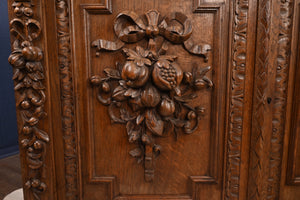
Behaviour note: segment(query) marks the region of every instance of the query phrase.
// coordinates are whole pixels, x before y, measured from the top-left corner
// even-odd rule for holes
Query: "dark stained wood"
[[[0,160],[0,186],[0,199],[3,199],[5,196],[13,191],[22,187],[22,182],[20,162],[20,157],[18,153],[17,155],[11,156]]]
[[[82,0],[78,1],[64,0],[47,1],[33,0],[8,0],[11,31],[12,51],[9,60],[14,69],[14,76],[21,156],[21,161],[25,198],[31,200],[58,199],[111,200],[154,199],[231,200],[298,199],[300,170],[299,148],[299,42],[300,0],[261,0],[257,1],[243,0],[98,0]]]

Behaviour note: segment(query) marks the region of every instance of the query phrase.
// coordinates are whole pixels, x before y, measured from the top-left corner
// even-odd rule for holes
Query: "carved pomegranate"
[[[150,85],[147,85],[145,89],[142,93],[141,98],[141,100],[144,106],[149,107],[155,107],[160,101],[160,95],[158,90],[153,86],[149,84]]]
[[[163,98],[159,107],[159,112],[162,116],[166,117],[172,115],[175,111],[175,105],[174,101],[168,98]]]
[[[139,66],[135,63],[132,61],[127,61],[124,66],[122,70],[122,79],[125,80],[127,85],[131,87],[137,88],[143,86],[147,81],[149,77],[149,69],[145,65]]]
[[[183,73],[181,69],[177,63],[175,62],[171,62],[165,59],[161,59],[163,60],[159,60],[155,63],[152,75],[153,80],[156,86],[163,90],[171,90],[177,88],[181,82],[183,77]]]

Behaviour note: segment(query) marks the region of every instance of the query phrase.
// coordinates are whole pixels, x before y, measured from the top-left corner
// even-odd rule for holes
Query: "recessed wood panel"
[[[199,183],[217,183],[221,178],[222,149],[224,134],[224,114],[225,100],[226,72],[224,52],[227,34],[221,34],[227,19],[221,24],[221,19],[224,15],[224,4],[215,4],[215,10],[203,8],[200,12],[193,10],[193,1],[177,2],[159,1],[147,2],[142,4],[138,1],[112,3],[112,10],[91,1],[78,5],[81,9],[81,25],[79,33],[84,48],[78,52],[85,52],[85,59],[82,63],[83,67],[80,68],[81,76],[87,79],[78,87],[83,95],[80,105],[85,108],[81,111],[86,113],[86,117],[80,119],[84,124],[84,134],[80,132],[82,140],[90,145],[80,148],[84,151],[82,168],[88,175],[87,183],[104,187],[103,180],[107,177],[116,177],[118,192],[125,195],[158,195],[170,196],[185,194],[189,196],[193,195],[190,190],[191,182],[190,176],[194,177],[196,190]],[[138,164],[136,159],[132,158],[129,153],[136,146],[129,143],[125,125],[112,123],[108,114],[108,108],[97,101],[97,91],[92,90],[88,82],[88,78],[96,74],[103,75],[103,69],[109,66],[115,69],[115,63],[126,61],[122,51],[113,52],[101,51],[100,55],[96,56],[96,50],[89,45],[98,38],[113,41],[117,39],[113,29],[113,23],[118,14],[125,10],[133,10],[140,15],[152,9],[158,10],[162,16],[167,15],[172,12],[183,12],[192,20],[193,28],[192,40],[201,43],[209,43],[212,47],[212,51],[208,55],[208,62],[204,61],[203,57],[190,54],[180,45],[169,45],[168,54],[178,55],[177,63],[182,67],[183,71],[191,71],[193,66],[212,66],[212,71],[208,73],[208,77],[213,81],[214,85],[213,89],[206,89],[199,92],[199,96],[190,106],[202,105],[205,109],[205,113],[200,122],[199,127],[192,135],[178,134],[177,140],[175,135],[164,138],[155,138],[156,143],[162,146],[161,154],[154,160],[155,170],[153,183],[145,183],[144,176],[143,163]],[[147,41],[143,40],[137,44],[144,47]],[[137,45],[127,44],[126,48],[133,48]],[[86,190],[90,187],[86,185]],[[188,165],[181,164],[188,163]]]

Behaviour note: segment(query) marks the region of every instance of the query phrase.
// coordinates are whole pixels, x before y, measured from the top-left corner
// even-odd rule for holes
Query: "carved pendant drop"
[[[155,143],[155,137],[165,137],[173,134],[176,138],[179,131],[189,135],[197,129],[200,118],[204,113],[204,108],[200,106],[193,107],[188,104],[198,96],[197,91],[202,89],[213,88],[213,83],[206,75],[212,68],[209,66],[202,68],[198,67],[194,67],[192,72],[184,72],[176,61],[177,55],[167,55],[168,44],[182,44],[185,49],[192,54],[203,57],[206,62],[208,59],[208,53],[211,49],[210,45],[206,44],[199,45],[194,43],[191,39],[192,31],[192,23],[184,14],[177,12],[173,13],[170,17],[161,18],[159,12],[155,10],[150,10],[144,16],[140,16],[131,11],[124,11],[117,16],[114,26],[114,30],[119,39],[115,42],[99,39],[92,42],[92,47],[96,49],[96,56],[103,50],[115,51],[122,50],[127,59],[125,63],[117,63],[115,68],[105,68],[104,70],[106,77],[102,78],[98,74],[89,78],[92,86],[96,87],[98,92],[97,97],[100,102],[108,107],[108,112],[112,121],[116,123],[123,123],[126,127],[129,142],[137,144],[137,148],[128,153],[139,161],[144,163],[145,175],[145,179],[148,183],[154,179],[154,172],[153,159],[161,153],[162,147]],[[126,43],[136,43],[144,39],[148,40],[148,44],[145,48],[137,45],[135,49],[124,48]]]

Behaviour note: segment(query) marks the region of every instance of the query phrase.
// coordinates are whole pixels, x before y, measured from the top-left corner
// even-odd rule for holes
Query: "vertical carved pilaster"
[[[269,0],[263,0],[259,2],[257,26],[257,44],[254,91],[253,98],[253,114],[250,157],[248,195],[248,199],[279,199],[279,192],[282,152],[282,146],[284,134],[284,121],[285,119],[284,112],[286,105],[286,98],[289,60],[291,24],[292,1],[283,0],[279,1]]]
[[[243,114],[245,90],[245,81],[247,41],[248,11],[249,7],[248,4],[248,0],[239,0],[234,2],[233,25],[233,32],[232,65],[231,89],[230,108],[229,128],[227,154],[226,170],[225,195],[225,199],[239,199],[239,191],[241,156],[241,149],[242,135],[243,125],[242,127],[243,119]]]
[[[69,0],[56,0],[56,13],[57,27],[58,49],[58,58],[60,73],[61,94],[62,108],[62,123],[64,138],[64,156],[65,166],[66,198],[74,200],[78,198],[77,177],[78,166],[77,141],[74,124],[74,107],[72,75],[71,41],[70,37],[69,10]]]
[[[20,144],[24,150],[24,154],[26,159],[27,175],[25,175],[25,189],[29,189],[32,193],[32,199],[40,199],[40,195],[46,190],[46,185],[43,180],[45,178],[43,172],[46,153],[46,146],[49,141],[49,137],[46,132],[39,128],[40,121],[47,115],[44,109],[46,98],[44,82],[44,68],[42,64],[43,56],[42,49],[36,45],[41,33],[41,27],[40,22],[35,19],[36,17],[33,11],[33,3],[29,0],[15,0],[12,5],[14,16],[10,23],[10,29],[12,41],[12,52],[8,59],[9,62],[13,67],[14,74],[13,79],[15,83],[15,93],[17,110],[20,115],[19,132]]]
[[[273,100],[274,100],[273,106],[272,125],[271,147],[269,159],[270,170],[269,175],[268,195],[268,199],[274,199],[279,197],[280,186],[281,166],[283,146],[284,131],[285,117],[285,113],[287,101],[288,74],[289,68],[290,53],[291,45],[291,38],[292,24],[293,0],[280,0],[280,8],[278,40],[278,50],[276,62],[277,62],[276,69],[275,88]]]

